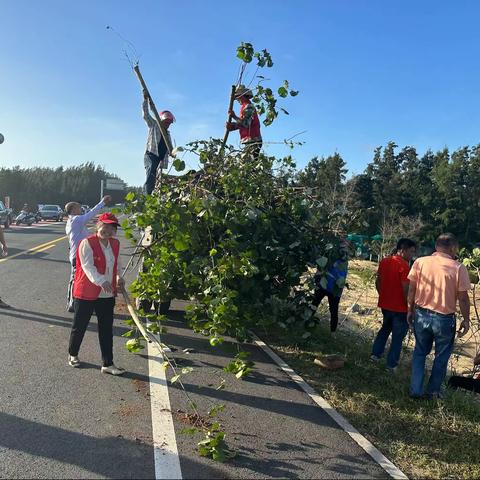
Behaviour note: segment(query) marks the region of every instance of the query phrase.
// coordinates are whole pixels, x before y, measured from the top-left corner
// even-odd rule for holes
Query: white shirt
[[[100,245],[104,254],[106,262],[106,269],[104,274],[100,274],[94,264],[93,251],[88,240],[85,239],[81,241],[79,248],[79,255],[82,267],[82,268],[90,282],[98,286],[102,286],[106,281],[113,285],[114,276],[113,278],[115,258],[114,254],[109,241],[106,246],[100,240]],[[98,298],[108,298],[113,297],[113,293],[107,293],[102,289]],[[120,258],[117,259],[117,272],[121,272]]]
[[[90,235],[90,233],[86,227],[86,225],[105,205],[103,201],[101,201],[88,212],[83,215],[69,215],[66,225],[66,233],[69,239],[69,258],[71,264],[76,259],[76,253],[78,246],[82,240]]]

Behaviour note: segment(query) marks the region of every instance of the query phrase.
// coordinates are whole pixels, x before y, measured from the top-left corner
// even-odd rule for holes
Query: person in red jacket
[[[78,357],[79,350],[92,314],[95,312],[98,320],[98,334],[103,364],[100,372],[115,375],[123,374],[124,370],[115,366],[113,362],[113,327],[115,299],[117,288],[124,286],[124,279],[118,274],[120,270],[119,259],[120,242],[115,237],[118,225],[118,219],[111,213],[104,213],[98,217],[96,234],[90,236],[81,241],[76,254],[76,269],[73,290],[73,298],[74,316],[69,345],[69,365],[78,368],[81,364]]]
[[[262,145],[262,140],[260,128],[260,121],[256,110],[251,101],[254,95],[251,90],[247,88],[243,85],[239,85],[236,89],[235,98],[241,104],[239,117],[232,109],[228,113],[234,121],[227,122],[226,127],[228,131],[239,130],[240,136],[240,141],[245,150],[249,152],[256,158],[258,158]]]

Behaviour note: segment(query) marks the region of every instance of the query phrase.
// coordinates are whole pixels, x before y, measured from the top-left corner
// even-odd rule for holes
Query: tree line
[[[445,231],[453,232],[465,246],[472,246],[480,241],[480,145],[462,147],[452,152],[447,148],[434,152],[429,150],[420,156],[412,145],[400,148],[392,141],[385,146],[376,147],[372,160],[361,174],[349,177],[345,161],[339,153],[326,157],[315,157],[296,175],[295,182],[305,189],[305,194],[312,199],[313,216],[328,222],[332,221],[331,227],[339,233],[358,233],[372,236],[377,234],[392,238],[405,235],[411,236],[425,244],[432,244],[438,234]]]
[[[9,196],[12,208],[17,211],[26,203],[34,208],[39,204],[57,204],[62,206],[69,201],[75,201],[92,206],[100,200],[100,181],[109,178],[120,178],[114,174],[107,172],[102,166],[96,166],[92,161],[81,165],[66,168],[62,167],[54,168],[42,167],[22,168],[18,166],[11,168],[0,168],[0,197],[3,201],[5,196]],[[116,191],[106,192],[111,195],[114,203],[122,202],[126,192]]]

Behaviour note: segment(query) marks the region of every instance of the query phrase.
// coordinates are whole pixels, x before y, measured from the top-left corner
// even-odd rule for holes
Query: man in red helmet
[[[145,90],[143,93],[144,99],[142,107],[143,113],[143,117],[148,127],[148,135],[144,159],[144,163],[146,172],[146,181],[144,187],[145,194],[151,194],[155,188],[156,176],[158,167],[163,168],[167,168],[168,162],[168,151],[167,146],[156,121],[149,113],[149,104],[148,95]],[[169,110],[161,111],[159,115],[163,126],[169,135],[168,129],[175,120],[175,118]]]
[[[225,123],[228,131],[239,130],[241,143],[245,150],[252,154],[257,159],[262,146],[262,139],[260,129],[260,121],[256,110],[254,106],[251,102],[253,95],[252,91],[243,85],[240,85],[236,87],[235,98],[241,105],[240,110],[240,116],[237,116],[233,110],[228,112],[231,117],[234,121]]]

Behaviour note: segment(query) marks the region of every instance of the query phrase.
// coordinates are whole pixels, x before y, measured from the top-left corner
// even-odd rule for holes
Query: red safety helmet
[[[160,111],[159,117],[160,115],[160,120],[165,121],[169,121],[169,123],[171,123],[175,122],[175,118],[173,114],[170,111],[166,110],[161,112]]]

